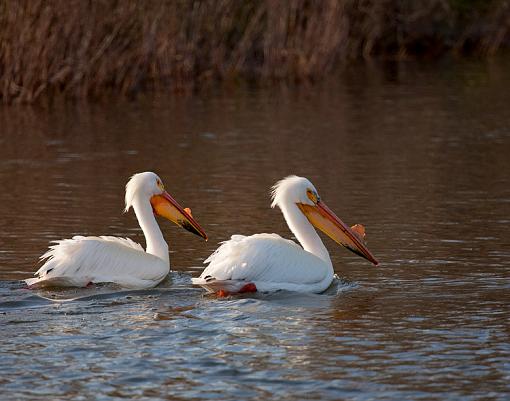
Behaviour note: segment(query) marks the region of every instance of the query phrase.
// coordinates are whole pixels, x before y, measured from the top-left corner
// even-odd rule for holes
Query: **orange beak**
[[[332,239],[339,244],[360,256],[368,260],[377,266],[378,262],[357,234],[337,217],[326,205],[323,201],[319,201],[314,206],[297,202],[297,205],[310,222],[314,226],[322,231]]]
[[[207,236],[204,231],[191,215],[191,213],[182,208],[165,190],[161,194],[152,196],[150,200],[154,213],[171,221],[189,231],[204,238],[207,242]]]

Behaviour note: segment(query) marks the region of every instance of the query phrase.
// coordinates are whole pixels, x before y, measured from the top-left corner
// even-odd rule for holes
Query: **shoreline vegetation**
[[[185,88],[197,89],[212,81],[243,79],[259,81],[286,80],[293,81],[316,80],[352,60],[385,57],[397,58],[418,57],[434,58],[444,54],[490,56],[510,45],[510,0],[504,0],[248,0],[177,0],[173,1],[119,0],[2,0],[0,4],[0,98],[3,103],[31,103],[60,94],[73,98],[95,98],[108,93],[131,96],[145,90],[181,91]]]

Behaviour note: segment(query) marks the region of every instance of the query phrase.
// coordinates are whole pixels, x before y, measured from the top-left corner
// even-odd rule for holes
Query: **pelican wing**
[[[28,285],[36,287],[53,286],[85,286],[89,283],[113,282],[128,288],[147,288],[155,285],[165,277],[169,270],[169,266],[162,260],[153,255],[145,253],[141,246],[127,238],[121,238],[108,236],[94,237],[75,236],[71,239],[57,240],[41,258],[46,263],[34,274],[38,277],[25,280]]]
[[[292,241],[284,239],[276,234],[258,234],[250,236],[235,235],[228,241],[223,242],[219,248],[204,262],[209,264],[198,279],[194,279],[194,284],[198,284],[211,291],[216,291],[218,287],[227,288],[230,292],[246,283],[254,283],[259,291],[270,291],[282,289],[319,292],[325,290],[330,283],[333,275],[332,268],[316,256],[304,250],[298,245]]]

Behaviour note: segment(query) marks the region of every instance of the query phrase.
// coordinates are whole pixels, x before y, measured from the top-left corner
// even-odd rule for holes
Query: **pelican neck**
[[[146,241],[146,252],[155,256],[156,256],[169,264],[168,246],[164,238],[160,228],[156,220],[149,199],[143,199],[138,195],[136,195],[133,200],[133,208],[139,224],[144,234]]]
[[[328,252],[321,239],[312,225],[295,203],[286,203],[288,204],[279,205],[289,228],[294,235],[298,240],[305,251],[309,252],[323,260],[328,265],[332,266],[331,260]]]

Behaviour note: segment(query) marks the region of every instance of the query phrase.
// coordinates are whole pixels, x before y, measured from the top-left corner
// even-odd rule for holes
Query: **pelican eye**
[[[317,203],[321,200],[316,192],[309,189],[307,191],[307,196],[312,202]]]
[[[164,186],[162,182],[160,182],[162,181],[158,179],[157,182],[157,186],[162,190],[164,190]]]

